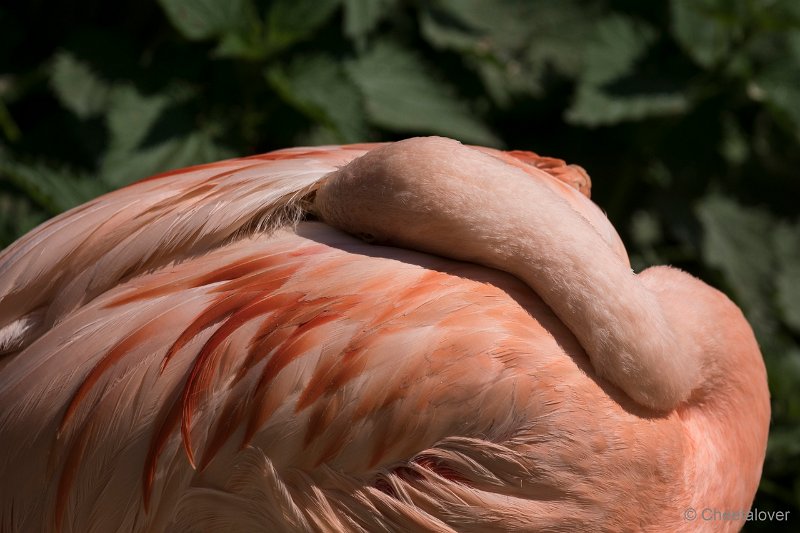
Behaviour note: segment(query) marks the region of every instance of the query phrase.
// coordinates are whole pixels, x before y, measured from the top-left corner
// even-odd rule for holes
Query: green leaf
[[[5,103],[2,98],[2,94],[0,94],[0,130],[2,130],[3,134],[8,140],[13,142],[19,139],[21,133],[18,126],[11,115]]]
[[[420,25],[423,35],[436,48],[455,50],[462,54],[466,64],[480,75],[486,91],[493,100],[502,106],[507,106],[515,93],[540,94],[539,75],[533,75],[521,66],[519,61],[512,59],[515,51],[498,49],[493,41],[479,29],[469,27],[453,16],[443,16],[438,11],[429,8],[421,10],[419,17]]]
[[[363,47],[366,38],[391,11],[397,5],[397,0],[344,0],[344,31],[345,35]]]
[[[547,0],[504,1],[474,0],[467,2],[454,0],[425,4],[419,15],[420,28],[425,39],[436,48],[454,50],[460,53],[467,64],[479,74],[487,91],[494,101],[505,108],[516,95],[541,96],[544,84],[553,71],[569,76],[575,76],[581,63],[584,41],[573,36],[588,34],[596,21],[595,8],[570,0],[555,3]]]
[[[750,18],[749,22],[751,27],[750,30],[752,33],[754,27],[762,31],[781,31],[789,29],[797,29],[800,25],[800,4],[795,0],[758,0],[760,1],[746,3],[744,7],[750,7],[749,12],[745,14]],[[734,5],[741,6],[741,0]]]
[[[800,137],[800,61],[790,57],[785,57],[775,61],[764,69],[753,81],[749,88],[750,94],[767,103],[767,107],[774,117],[790,131]]]
[[[227,33],[221,36],[220,40],[216,48],[214,49],[213,56],[219,58],[236,58],[252,60],[259,60],[263,58],[267,52],[264,45],[260,27],[254,26],[253,30],[248,33]]]
[[[341,142],[340,137],[331,129],[318,124],[296,135],[295,140],[297,146],[322,146],[342,143]]]
[[[778,357],[766,358],[770,390],[773,395],[773,415],[786,425],[788,421],[793,430],[800,436],[800,395],[795,393],[800,389],[800,347],[787,342],[782,344]],[[791,454],[800,456],[800,439],[796,439],[791,448]],[[774,445],[770,441],[770,446]]]
[[[101,163],[101,176],[110,185],[117,187],[169,169],[212,161],[232,156],[230,152],[216,144],[213,134],[208,128],[198,127],[191,123],[193,116],[183,121],[173,118],[166,121],[170,128],[167,132],[156,132],[159,121],[193,97],[192,91],[176,89],[169,92],[145,96],[130,86],[119,86],[113,93],[107,118],[110,135],[110,146]]]
[[[740,165],[748,158],[750,150],[750,146],[746,137],[733,115],[728,113],[722,117],[722,137],[719,148],[721,154],[730,165]]]
[[[664,259],[660,257],[656,250],[658,245],[664,242],[664,232],[659,218],[653,212],[642,210],[638,210],[632,214],[630,222],[630,230],[631,240],[633,245],[632,249],[637,251],[631,254],[631,262],[634,270],[639,271],[651,265],[665,263]]]
[[[158,0],[173,26],[186,38],[190,40],[202,40],[220,36],[227,33],[239,31],[253,24],[255,20],[255,9],[251,0]]]
[[[514,61],[504,63],[493,61],[473,60],[469,63],[475,64],[475,68],[480,76],[487,92],[494,102],[502,108],[508,108],[512,103],[513,99],[516,95],[541,96],[543,88],[540,79],[541,72],[521,63]]]
[[[419,19],[420,28],[423,35],[429,43],[438,48],[456,50],[463,53],[471,53],[480,54],[485,50],[485,40],[483,34],[478,30],[470,27],[451,17],[444,17],[426,5],[420,10]]]
[[[444,27],[451,32],[460,27],[463,33],[471,33],[483,41],[482,46],[507,50],[524,48],[535,31],[529,23],[536,18],[540,10],[547,9],[546,4],[539,1],[519,0],[439,0],[432,9],[427,11],[426,15],[430,22],[436,22],[437,26],[431,27],[435,30],[427,35],[434,43],[440,38],[446,39],[440,44],[447,44],[448,34],[440,33]]]
[[[424,63],[414,54],[393,44],[381,42],[364,55],[346,65],[347,71],[364,95],[368,115],[372,123],[390,130],[404,132],[441,134],[468,142],[497,146],[500,142],[487,126],[474,116],[465,103],[457,99],[451,86],[430,75]]]
[[[532,33],[527,51],[527,58],[538,72],[544,73],[546,67],[551,67],[566,76],[577,77],[582,69],[584,56],[593,46],[582,38],[576,40],[575,35],[590,35],[594,30],[601,15],[592,5],[577,1],[564,1],[556,3],[546,0],[541,3],[536,15],[530,21]],[[569,32],[563,29],[569,27]]]
[[[800,221],[792,225],[784,223],[776,227],[773,237],[777,258],[777,266],[775,274],[776,295],[778,305],[784,320],[796,333],[800,333]]]
[[[623,96],[616,96],[591,85],[579,87],[574,103],[566,113],[566,118],[570,123],[591,126],[595,126],[615,124],[624,121],[639,120],[654,116],[672,115],[684,112],[688,106],[688,101],[684,95],[667,90],[646,94],[634,94]]]
[[[51,76],[51,83],[54,91],[60,102],[68,109],[83,119],[98,115],[104,111],[106,107],[110,90],[109,84],[97,76],[88,64],[78,59],[66,52],[61,52],[56,55],[52,65]]]
[[[175,103],[175,99],[170,99],[167,95],[159,94],[148,96],[144,96],[129,84],[116,87],[111,96],[109,110],[106,119],[110,135],[110,152],[127,152],[133,150],[144,140],[154,123],[161,114],[171,103]]]
[[[183,136],[178,136],[171,138],[152,146],[145,146],[131,152],[110,152],[104,161],[103,170],[106,181],[116,184],[127,184],[167,170],[214,161],[231,157],[235,154],[217,144],[212,134],[206,130],[198,130]]]
[[[331,17],[340,4],[341,0],[277,0],[272,3],[267,18],[266,48],[271,54],[309,37]]]
[[[755,328],[763,334],[772,331],[775,325],[771,302],[772,286],[771,281],[774,275],[774,253],[770,237],[778,222],[768,213],[759,209],[742,207],[730,199],[717,196],[711,196],[704,199],[697,207],[697,214],[704,230],[702,251],[704,262],[722,272]]]
[[[614,80],[631,73],[637,61],[642,58],[657,37],[655,29],[646,23],[621,15],[612,15],[599,21],[592,36],[585,57],[585,65],[582,75],[582,82],[598,85]]]
[[[331,130],[334,139],[341,144],[365,140],[367,133],[367,128],[363,118],[363,105],[357,88],[346,76],[342,67],[332,57],[325,55],[317,55],[296,58],[287,69],[275,65],[267,71],[267,78],[270,84],[285,101],[314,121]]]
[[[800,456],[800,428],[796,427],[785,427],[771,431],[768,446],[768,455],[775,460],[787,462],[789,458]],[[800,385],[800,380],[794,379],[795,389],[788,389],[790,393],[781,397],[792,398],[795,396],[792,392],[797,390],[796,386]],[[798,352],[794,351],[791,355],[795,360],[798,359]]]
[[[741,36],[746,18],[747,5],[745,0],[672,0],[671,6],[672,26],[673,34],[678,42],[697,64],[707,68],[721,61],[728,53],[735,39]]]
[[[42,163],[25,163],[12,159],[6,155],[0,159],[0,176],[9,181],[25,192],[28,197],[50,215],[55,215],[91,199],[108,191],[104,184],[91,177],[65,168],[54,168]]]
[[[41,223],[47,218],[47,214],[43,210],[38,208],[25,196],[0,192],[0,249],[4,248],[19,237]]]
[[[581,73],[575,99],[566,113],[566,119],[571,123],[592,126],[612,124],[627,120],[639,120],[647,117],[682,113],[688,106],[688,99],[673,80],[648,72],[637,72],[636,67],[657,37],[656,31],[650,26],[627,17],[614,15],[602,20],[597,24],[584,56],[584,68]]]

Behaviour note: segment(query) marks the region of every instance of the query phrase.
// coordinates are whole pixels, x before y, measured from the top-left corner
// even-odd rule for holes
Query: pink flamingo
[[[589,178],[580,168],[527,152],[502,152],[439,138],[418,138],[395,143],[291,149],[168,172],[88,202],[36,228],[0,255],[0,531],[728,531],[741,529],[743,520],[707,520],[702,511],[745,512],[753,501],[764,458],[770,411],[765,369],[754,335],[738,308],[721,293],[676,268],[655,267],[634,275],[618,235],[589,197]]]

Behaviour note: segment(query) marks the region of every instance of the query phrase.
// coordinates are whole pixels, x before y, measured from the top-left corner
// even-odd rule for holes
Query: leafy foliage
[[[743,307],[759,338],[768,368],[773,399],[773,427],[757,508],[800,512],[800,222],[798,169],[800,165],[800,3],[795,0],[671,0],[665,3],[622,0],[271,0],[160,0],[157,4],[126,1],[110,4],[83,0],[76,2],[20,2],[0,8],[0,246],[4,246],[39,222],[101,193],[162,170],[291,145],[386,140],[418,134],[442,134],[473,143],[534,150],[584,165],[595,178],[595,197],[629,244],[635,268],[666,262],[685,268],[724,290]],[[749,530],[781,525],[751,523]]]
[[[413,54],[397,46],[379,41],[371,50],[347,65],[347,71],[363,94],[366,113],[373,124],[397,131],[405,132],[426,131],[459,138],[472,143],[495,145],[498,141],[486,126],[472,116],[465,105],[460,105],[446,85],[426,73],[425,65]]]

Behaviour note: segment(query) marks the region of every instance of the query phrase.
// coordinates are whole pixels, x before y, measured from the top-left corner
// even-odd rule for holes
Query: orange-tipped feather
[[[685,521],[687,507],[747,510],[760,480],[770,413],[765,370],[754,335],[738,308],[720,293],[675,268],[655,267],[634,275],[621,240],[601,210],[589,200],[591,181],[583,168],[531,153],[465,146],[449,139],[423,138],[392,143],[295,148],[167,172],[103,196],[41,225],[0,254],[0,531],[460,531],[736,531],[744,522]]]

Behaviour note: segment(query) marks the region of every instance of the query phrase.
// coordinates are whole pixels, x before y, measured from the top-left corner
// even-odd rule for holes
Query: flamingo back
[[[0,459],[0,530],[13,531],[317,530],[322,531],[429,530],[437,531],[536,530],[569,531],[577,527],[614,531],[636,522],[655,530],[678,530],[685,526],[677,510],[693,489],[697,442],[683,430],[688,411],[651,416],[594,373],[581,345],[541,299],[520,281],[504,272],[403,249],[367,244],[304,216],[305,201],[319,180],[377,145],[289,149],[166,173],[109,194],[47,222],[0,254],[0,430],[4,451]],[[594,226],[598,242],[627,260],[620,240],[600,210],[587,199],[590,181],[583,170],[534,154],[481,149],[547,183]]]

